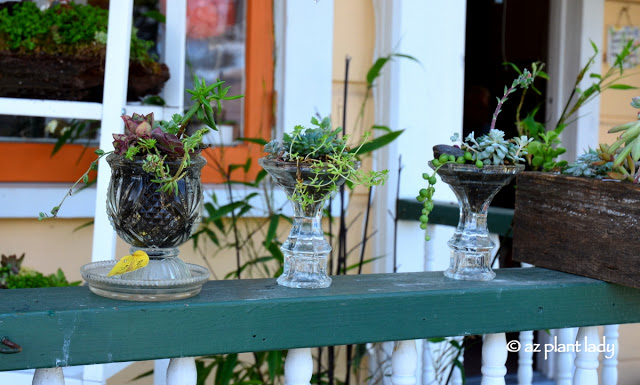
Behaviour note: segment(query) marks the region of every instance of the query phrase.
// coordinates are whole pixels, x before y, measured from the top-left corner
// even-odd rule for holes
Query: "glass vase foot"
[[[285,250],[285,256],[283,274],[277,280],[278,284],[286,287],[310,289],[325,288],[330,286],[332,281],[328,275],[326,270],[327,260],[327,256],[310,256],[310,257],[295,255],[288,255]]]
[[[491,257],[489,252],[459,252],[451,251],[451,262],[449,268],[443,272],[446,277],[458,280],[487,281],[492,280],[496,274],[492,270],[490,266],[490,259]]]

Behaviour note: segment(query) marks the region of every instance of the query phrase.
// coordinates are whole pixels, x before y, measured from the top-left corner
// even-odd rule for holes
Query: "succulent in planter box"
[[[153,114],[145,115],[122,116],[126,128],[123,134],[114,134],[113,151],[97,150],[98,159],[92,163],[91,169],[95,169],[100,158],[106,156],[112,170],[107,197],[107,213],[114,228],[120,237],[131,245],[131,255],[122,258],[117,264],[113,261],[96,262],[83,267],[81,271],[93,292],[106,296],[134,300],[162,300],[182,298],[197,294],[209,274],[207,269],[194,265],[187,265],[178,258],[178,246],[186,241],[197,226],[201,215],[203,198],[200,174],[206,161],[199,153],[206,147],[201,139],[209,129],[216,129],[212,104],[220,108],[222,100],[236,99],[242,96],[227,96],[230,87],[223,88],[224,80],[208,85],[202,80],[195,79],[195,89],[189,90],[195,103],[184,115],[176,114],[168,121],[154,121]],[[189,136],[185,133],[188,124],[195,115],[207,125]],[[51,217],[55,217],[64,201],[72,193],[73,187],[60,204],[51,210]],[[88,183],[88,171],[76,183]],[[40,219],[48,218],[48,214],[40,213]]]
[[[277,280],[280,285],[297,288],[326,288],[332,283],[326,272],[327,257],[331,250],[329,243],[325,240],[321,225],[323,204],[328,196],[339,189],[346,182],[352,187],[359,185],[370,186],[382,184],[387,178],[387,170],[366,172],[360,169],[360,162],[356,156],[371,134],[365,134],[361,143],[351,148],[347,145],[350,136],[340,136],[341,128],[331,129],[331,120],[327,117],[320,120],[314,117],[310,120],[314,127],[308,128],[299,125],[295,127],[292,133],[285,133],[281,141],[274,140],[265,146],[266,157],[259,159],[259,163],[285,191],[293,206],[295,215],[292,229],[287,240],[281,248],[285,257],[283,273]]]
[[[640,231],[636,223],[640,218],[640,194],[638,164],[640,157],[640,119],[611,128],[610,132],[620,133],[619,138],[611,145],[601,144],[595,149],[590,149],[558,173],[542,172],[526,172],[518,175],[514,218],[513,241],[513,259],[539,266],[640,288],[638,262],[640,247],[633,240],[640,236]],[[633,98],[631,105],[640,109],[640,98]]]

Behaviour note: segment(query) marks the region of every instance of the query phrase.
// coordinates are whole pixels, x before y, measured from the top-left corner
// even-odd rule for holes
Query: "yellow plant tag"
[[[147,266],[149,262],[149,257],[144,251],[138,250],[131,255],[128,255],[121,258],[107,275],[108,276],[120,275],[125,273],[134,271],[143,267]]]

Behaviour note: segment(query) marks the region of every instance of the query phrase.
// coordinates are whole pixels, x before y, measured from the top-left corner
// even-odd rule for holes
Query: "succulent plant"
[[[143,164],[143,170],[154,174],[156,178],[152,181],[159,184],[159,191],[169,193],[178,192],[178,181],[184,176],[185,168],[191,165],[191,156],[199,153],[208,146],[203,144],[203,135],[211,129],[217,130],[212,105],[217,106],[219,113],[222,107],[221,101],[241,98],[243,95],[227,96],[230,87],[221,88],[225,82],[219,80],[208,86],[204,80],[196,77],[194,81],[195,89],[186,91],[192,95],[194,103],[184,115],[174,114],[169,121],[155,121],[152,113],[145,116],[135,113],[131,116],[123,115],[122,118],[125,124],[125,134],[113,134],[113,151],[96,150],[97,158],[86,172],[71,188],[63,198],[61,202],[50,211],[51,216],[43,212],[39,212],[39,220],[56,217],[59,210],[65,199],[72,194],[74,188],[81,182],[89,184],[89,171],[96,170],[99,159],[111,153],[123,155],[131,161],[136,157],[144,157]],[[186,127],[195,115],[205,123],[205,127],[201,128],[191,135],[185,135]],[[180,160],[180,165],[174,174],[165,164],[165,160]]]
[[[318,119],[312,116],[311,123],[314,128],[306,128],[300,125],[296,126],[291,134],[284,133],[282,141],[274,140],[265,145],[264,152],[270,153],[266,158],[287,162],[303,163],[312,168],[316,174],[330,175],[322,181],[320,177],[308,182],[299,180],[296,189],[290,198],[295,201],[299,201],[304,208],[316,202],[313,191],[320,187],[333,191],[337,189],[337,181],[344,178],[349,186],[363,185],[369,187],[382,184],[387,180],[388,170],[366,172],[359,169],[357,155],[363,144],[368,141],[370,133],[364,133],[362,142],[352,150],[347,146],[348,136],[338,137],[343,128],[332,129],[330,118]]]
[[[135,146],[139,139],[150,139],[154,123],[153,112],[145,116],[135,113],[131,116],[125,115],[121,116],[125,124],[125,130],[124,134],[113,134],[114,142],[113,141],[114,151],[116,154],[125,155],[130,146]]]
[[[522,136],[508,140],[504,139],[504,132],[495,128],[496,122],[503,105],[508,99],[509,95],[516,91],[518,87],[526,89],[532,84],[534,79],[540,73],[535,66],[533,74],[526,69],[519,74],[518,78],[514,79],[510,87],[505,86],[502,98],[498,98],[498,103],[493,115],[489,133],[476,138],[473,131],[460,143],[459,149],[449,146],[439,145],[434,147],[434,158],[431,163],[435,169],[432,174],[423,173],[422,177],[427,183],[427,187],[420,190],[416,199],[424,205],[419,218],[421,229],[426,231],[430,213],[435,207],[433,197],[435,193],[436,175],[440,167],[448,163],[465,164],[469,162],[474,163],[478,168],[482,168],[486,164],[498,165],[519,163],[525,161],[524,156],[528,154],[526,148],[534,139]],[[460,135],[456,133],[450,138],[454,143],[459,141]],[[430,236],[425,233],[425,240],[429,242]]]
[[[305,161],[311,159],[326,161],[332,156],[342,153],[347,150],[346,140],[338,136],[342,129],[341,127],[334,129],[331,128],[331,121],[328,116],[319,121],[316,117],[312,117],[311,122],[316,128],[306,128],[301,125],[295,126],[292,134],[284,133],[282,142],[274,140],[265,145],[265,151],[273,155],[271,156],[287,161]]]
[[[608,148],[608,153],[615,156],[613,166],[614,169],[627,161],[626,158],[630,155],[633,161],[636,162],[640,160],[640,112],[637,120],[616,126],[612,128],[607,132],[612,133],[622,133],[618,139]],[[640,108],[640,96],[632,98],[631,106],[635,108]]]
[[[573,176],[596,177],[602,177],[606,172],[611,170],[611,162],[600,163],[603,161],[597,151],[590,148],[587,152],[579,156],[574,163],[569,164],[561,173]]]
[[[6,268],[13,274],[19,274],[23,260],[24,260],[25,254],[23,253],[19,258],[15,254],[7,256],[3,254],[1,256],[0,263],[0,267]]]
[[[526,161],[523,156],[527,154],[526,147],[533,139],[526,136],[516,137],[509,140],[504,139],[504,132],[497,129],[491,129],[489,133],[476,139],[473,132],[468,135],[462,143],[460,147],[471,155],[466,155],[467,160],[474,161],[480,167],[485,164],[491,164],[495,165],[504,164],[513,164]],[[457,142],[460,136],[456,133],[451,138],[452,142]]]

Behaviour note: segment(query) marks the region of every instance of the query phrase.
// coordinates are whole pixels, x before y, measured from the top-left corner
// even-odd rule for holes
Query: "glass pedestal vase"
[[[486,281],[494,279],[495,275],[491,268],[491,252],[495,246],[487,229],[487,211],[493,198],[503,186],[507,185],[516,175],[524,169],[524,165],[486,165],[480,168],[473,165],[446,163],[436,171],[443,181],[448,184],[457,197],[460,210],[460,219],[453,236],[447,243],[451,250],[450,266],[443,274],[450,278],[461,280]],[[430,162],[430,167],[437,169]]]
[[[160,301],[184,298],[197,294],[210,275],[208,270],[200,266],[187,264],[180,259],[178,246],[187,241],[200,222],[203,203],[202,187],[200,180],[201,170],[207,161],[199,155],[192,156],[191,165],[184,169],[184,177],[179,180],[177,191],[167,192],[158,191],[159,185],[153,181],[156,176],[142,170],[142,159],[128,160],[121,155],[111,154],[107,158],[112,170],[107,197],[107,213],[111,223],[120,238],[131,245],[130,250],[131,255],[138,250],[144,251],[149,257],[148,265],[136,270],[119,275],[107,276],[117,261],[101,261],[82,266],[81,273],[93,292],[99,295],[119,299],[147,301]],[[179,167],[179,161],[165,161],[173,175]]]
[[[332,191],[344,183],[344,178],[322,172],[307,165],[262,158],[258,162],[271,176],[278,185],[284,189],[294,208],[294,216],[292,229],[287,239],[281,247],[284,257],[283,273],[277,280],[278,284],[287,287],[313,289],[330,287],[331,279],[327,273],[327,265],[328,257],[332,249],[329,243],[325,240],[322,228],[322,209],[325,201]],[[297,199],[292,199],[300,194],[298,183],[302,183],[308,202],[303,204]]]

